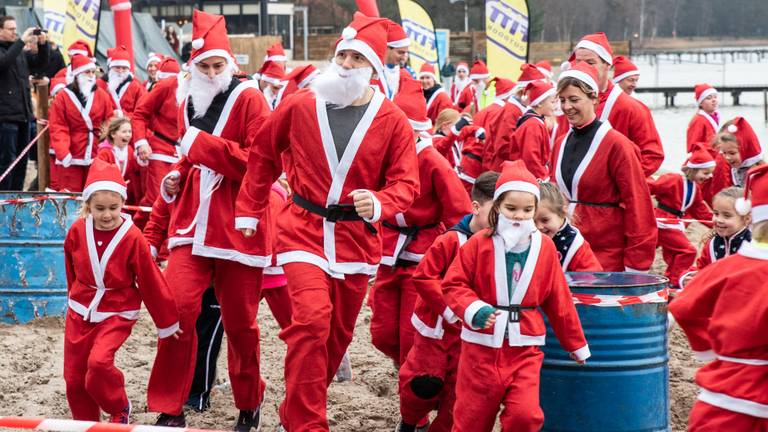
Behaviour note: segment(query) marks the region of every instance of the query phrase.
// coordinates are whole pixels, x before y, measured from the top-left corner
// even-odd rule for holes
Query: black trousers
[[[185,404],[197,411],[203,411],[210,407],[210,394],[216,379],[216,366],[224,333],[221,317],[221,310],[215,295],[213,286],[204,293],[202,300],[202,310],[196,324],[196,330],[198,338],[198,344],[194,377],[188,400]]]
[[[29,122],[0,122],[0,176],[10,166],[30,140]],[[20,191],[23,189],[27,166],[29,152],[19,162],[13,170],[0,184],[0,190]]]

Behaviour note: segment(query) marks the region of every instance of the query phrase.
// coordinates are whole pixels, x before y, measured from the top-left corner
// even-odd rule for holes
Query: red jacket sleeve
[[[437,314],[443,314],[447,307],[443,294],[441,285],[444,277],[455,256],[456,246],[454,243],[448,240],[448,236],[456,236],[455,232],[448,232],[439,237],[432,246],[427,251],[424,257],[415,270],[413,277],[413,281],[414,287],[418,294],[431,309]]]
[[[443,280],[442,289],[448,306],[467,326],[472,327],[473,311],[477,311],[483,306],[493,306],[481,300],[478,294],[474,289],[473,275],[480,270],[477,261],[479,236],[485,236],[484,231],[477,234],[461,247],[458,254],[450,266]],[[486,267],[493,265],[490,263],[483,263]],[[471,316],[466,316],[468,312]]]
[[[136,242],[134,254],[132,258],[133,271],[137,276],[137,284],[143,301],[158,330],[160,338],[168,337],[179,329],[179,316],[174,298],[163,276],[155,263],[146,240],[140,235],[135,235]]]
[[[146,93],[139,99],[133,112],[131,120],[133,136],[132,137],[137,146],[143,145],[142,140],[146,140],[148,135],[148,126],[153,116],[160,108],[165,101],[166,97],[175,97],[175,95],[167,95],[164,91],[159,91],[156,87],[153,92]]]
[[[490,169],[494,171],[500,171],[504,161],[509,160],[512,143],[512,138],[516,130],[517,118],[515,118],[515,110],[509,109],[503,109],[502,113],[498,121],[499,123],[494,137],[492,137],[493,143],[493,155]]]
[[[547,132],[546,125],[541,123],[536,119],[530,119],[523,124],[520,129],[514,132],[514,140],[516,144],[520,146],[521,158],[524,161],[527,168],[537,179],[547,182],[550,176],[549,163],[549,136]]]
[[[698,119],[703,119],[700,115],[696,114],[689,124],[687,130],[686,134],[687,152],[691,152],[693,144],[700,142],[707,142],[707,125],[703,122]]]
[[[168,229],[170,218],[170,209],[169,204],[165,202],[159,195],[153,204],[149,219],[144,228],[143,233],[149,244],[150,248],[154,248],[153,255],[159,250],[163,242],[167,239]]]
[[[70,138],[69,123],[66,114],[66,104],[64,90],[54,100],[49,112],[49,124],[50,146],[54,150],[56,159],[62,161],[70,152]]]
[[[635,111],[636,120],[630,121],[629,138],[639,147],[640,153],[641,163],[645,176],[649,176],[655,173],[661,165],[664,159],[664,150],[650,110],[642,103],[642,102],[632,99],[637,107]]]
[[[74,266],[73,253],[76,251],[73,251],[73,236],[75,235],[72,229],[70,229],[67,234],[64,244],[65,263],[65,267],[67,282],[67,291],[69,292],[72,286],[76,279],[76,275]]]
[[[437,192],[441,209],[440,219],[446,227],[450,227],[456,224],[466,215],[471,211],[471,202],[461,181],[447,162],[436,157],[438,165],[432,172],[432,180],[433,186]]]
[[[544,301],[540,305],[562,346],[567,352],[576,353],[579,358],[584,359],[589,356],[589,351],[576,309],[562,269],[556,263],[547,270],[551,279],[550,290]],[[553,244],[551,262],[557,263]],[[537,265],[537,270],[542,270]]]
[[[575,272],[600,272],[604,269],[597,259],[589,243],[585,240],[584,242],[575,254],[568,265],[568,268],[564,271]]]

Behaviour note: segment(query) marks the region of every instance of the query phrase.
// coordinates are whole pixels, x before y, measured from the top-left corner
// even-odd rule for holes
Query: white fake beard
[[[96,82],[96,76],[88,76],[81,74],[76,77],[77,83],[78,88],[83,95],[87,96],[92,92]]]
[[[530,240],[530,234],[536,230],[536,227],[533,219],[528,219],[521,221],[514,221],[506,217],[501,213],[499,212],[496,230],[497,232],[503,239],[506,252],[508,252],[517,246],[525,244]]]
[[[233,75],[232,67],[228,67],[219,74],[211,78],[199,71],[196,66],[190,67],[191,77],[188,84],[188,93],[191,97],[194,110],[194,118],[202,117],[210,106],[214,98],[228,89],[231,83]]]
[[[108,86],[111,91],[115,91],[120,84],[127,79],[130,74],[130,72],[119,73],[111,68],[108,73]]]
[[[481,82],[477,83],[473,83],[473,85],[478,94],[482,94],[486,88],[486,86],[484,82]]]
[[[456,78],[454,79],[454,83],[459,90],[463,90],[465,87],[471,83],[471,81],[468,76],[463,79],[463,80]]]
[[[339,108],[343,108],[349,106],[356,100],[364,96],[365,92],[370,85],[373,70],[372,67],[366,67],[348,70],[333,62],[331,62],[326,70],[320,73],[312,82],[310,86],[317,96],[324,100],[329,102]]]

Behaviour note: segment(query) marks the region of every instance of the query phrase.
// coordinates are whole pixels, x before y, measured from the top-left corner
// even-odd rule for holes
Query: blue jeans
[[[0,122],[0,176],[10,166],[29,141],[29,124],[26,122]],[[27,167],[28,154],[20,160],[11,173],[0,182],[0,190],[22,191]]]

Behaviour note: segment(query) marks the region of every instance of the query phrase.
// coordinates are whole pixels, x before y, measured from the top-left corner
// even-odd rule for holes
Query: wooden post
[[[37,164],[38,174],[38,191],[44,191],[49,185],[50,181],[49,150],[50,145],[49,140],[49,131],[46,131],[39,139],[37,145],[37,156],[38,160]],[[37,106],[37,118],[47,120],[49,107],[49,84],[39,84],[36,87],[38,101]],[[45,126],[38,122],[37,131],[42,130]]]
[[[764,120],[767,124],[768,122],[768,90],[764,89],[763,92],[764,112]]]

